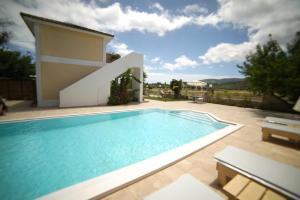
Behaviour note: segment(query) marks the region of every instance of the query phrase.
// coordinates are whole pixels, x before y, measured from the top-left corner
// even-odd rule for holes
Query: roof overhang
[[[41,17],[21,12],[20,14],[22,18],[34,36],[35,36],[34,29],[34,25],[37,24],[44,24],[48,25],[62,28],[70,30],[84,33],[102,37],[107,42],[111,41],[114,36],[114,35],[98,31],[84,27],[69,23],[58,21],[51,19]]]

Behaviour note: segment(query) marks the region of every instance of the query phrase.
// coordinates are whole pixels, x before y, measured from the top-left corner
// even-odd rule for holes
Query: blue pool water
[[[205,114],[187,111],[171,111],[155,109],[121,112],[106,114],[98,114],[26,121],[0,124],[0,199],[32,199],[106,173],[151,157],[175,148],[228,126],[228,124],[218,122]]]

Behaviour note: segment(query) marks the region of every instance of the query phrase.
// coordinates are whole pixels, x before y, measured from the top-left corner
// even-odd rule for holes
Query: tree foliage
[[[127,91],[127,89],[131,88],[132,86],[132,81],[137,81],[135,82],[141,83],[141,81],[135,77],[133,75],[130,69],[127,70],[127,71],[114,79],[111,83],[111,96],[109,97],[108,104],[111,105],[127,104],[130,100],[130,97]]]
[[[143,72],[143,81],[145,84],[145,81],[148,77],[147,73],[144,71]]]
[[[19,52],[15,51],[11,51],[3,48],[0,48],[0,77],[4,77],[11,78],[17,80],[25,80],[30,78],[30,76],[35,74],[35,70],[34,65],[32,62],[32,58],[30,54],[24,55],[23,55]]]
[[[107,62],[109,63],[114,62],[114,61],[119,59],[120,57],[121,59],[121,55],[118,54],[114,52],[111,52],[106,54]]]
[[[11,37],[11,34],[9,32],[5,31],[4,31],[0,33],[0,46],[2,46],[6,45]]]
[[[295,39],[289,44],[287,46],[288,66],[287,71],[288,75],[285,81],[286,88],[283,94],[291,97],[291,99],[296,100],[300,95],[300,32],[297,32]]]
[[[12,25],[12,22],[6,21],[5,21],[2,19],[0,19],[0,26],[1,30],[0,35],[0,46],[3,47],[7,44],[9,40],[12,36],[11,32],[7,31],[6,28],[7,26]]]
[[[180,96],[180,95],[182,88],[182,80],[180,79],[181,80],[172,79],[172,81],[170,83],[170,88],[174,93],[175,98],[179,98]]]
[[[299,67],[300,69],[299,60],[299,33],[298,33],[295,40],[290,44],[288,46],[288,51],[286,52],[282,49],[276,40],[272,39],[271,34],[269,37],[269,41],[265,44],[261,45],[257,45],[255,52],[250,54],[246,56],[246,60],[243,64],[237,66],[240,70],[241,73],[245,75],[249,88],[255,92],[272,95],[277,94],[281,96],[287,96],[294,100],[299,96]]]
[[[30,76],[35,74],[35,70],[31,55],[28,52],[26,55],[22,55],[21,53],[17,51],[13,51],[6,48],[6,45],[11,37],[11,33],[6,31],[2,31],[1,33],[0,31],[0,77],[4,77],[13,79],[18,80],[25,80],[30,78]],[[0,26],[4,27],[7,23],[0,21]]]

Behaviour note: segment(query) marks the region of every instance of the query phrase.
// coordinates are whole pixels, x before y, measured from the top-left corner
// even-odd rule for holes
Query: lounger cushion
[[[274,186],[274,189],[280,189],[281,192],[287,192],[291,196],[298,198],[300,198],[300,170],[294,167],[272,160],[258,155],[232,146],[228,146],[223,150],[215,154],[214,158],[219,162],[225,164],[235,170],[239,170],[241,174],[247,175],[262,183],[270,184],[268,186]]]
[[[267,129],[271,129],[280,131],[289,133],[294,134],[300,135],[300,128],[295,127],[291,126],[283,125],[272,123],[265,122],[264,124],[263,122],[262,128]]]
[[[188,174],[185,174],[178,179],[174,182],[161,189],[158,191],[151,194],[144,199],[147,200],[224,200],[224,198],[223,198],[214,191],[207,186],[200,182],[192,176]]]
[[[266,117],[265,121],[273,123],[278,123],[287,124],[296,125],[300,125],[300,120],[294,120],[282,118],[272,117]]]

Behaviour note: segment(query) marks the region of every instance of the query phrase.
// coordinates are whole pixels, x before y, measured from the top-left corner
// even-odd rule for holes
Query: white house
[[[36,80],[37,100],[38,106],[56,106],[65,107],[84,106],[103,105],[107,104],[108,98],[110,95],[110,88],[112,80],[123,73],[128,69],[132,69],[133,75],[143,82],[143,54],[131,53],[111,63],[106,63],[106,45],[113,39],[113,35],[68,23],[40,17],[24,13],[20,14],[35,38],[36,66]],[[143,99],[143,85],[138,83],[133,83],[133,89],[138,90],[136,98],[141,102]]]

